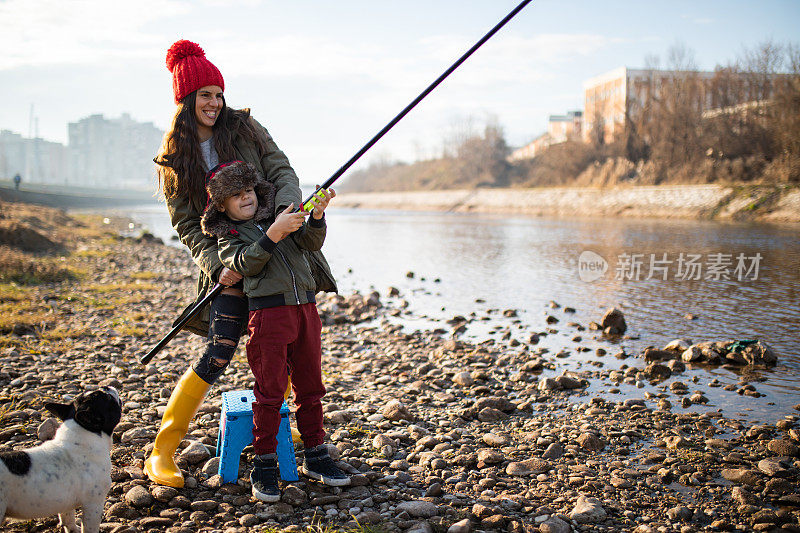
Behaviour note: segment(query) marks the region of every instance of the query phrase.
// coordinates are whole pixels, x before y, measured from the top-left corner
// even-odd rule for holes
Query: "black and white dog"
[[[111,386],[82,393],[71,404],[47,403],[44,407],[62,421],[53,439],[29,450],[0,453],[0,525],[6,517],[25,520],[59,514],[60,524],[69,533],[79,532],[75,519],[75,508],[81,508],[83,513],[83,533],[98,533],[105,501],[110,486],[112,432],[121,419],[121,403],[118,392]]]

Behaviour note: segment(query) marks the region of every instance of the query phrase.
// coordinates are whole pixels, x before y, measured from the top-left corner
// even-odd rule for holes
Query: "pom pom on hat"
[[[196,43],[186,40],[179,40],[172,45],[167,52],[166,59],[166,65],[169,71],[173,72],[175,67],[179,61],[190,56],[199,56],[205,58],[205,54],[202,48]]]
[[[224,80],[219,70],[205,56],[203,49],[196,43],[186,40],[178,40],[169,49],[166,56],[166,66],[173,75],[173,87],[175,103],[178,103],[189,94],[204,86],[216,85],[224,90]]]

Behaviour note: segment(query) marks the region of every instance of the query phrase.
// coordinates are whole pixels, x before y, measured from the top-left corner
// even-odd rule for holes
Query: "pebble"
[[[556,517],[551,517],[546,520],[539,525],[539,533],[572,533],[572,527],[566,522]]]
[[[134,507],[147,507],[153,503],[153,497],[147,489],[140,485],[134,485],[125,495],[125,501],[130,505]]]
[[[180,458],[190,464],[195,464],[206,461],[211,455],[206,445],[198,441],[194,441],[180,453]]]
[[[536,458],[532,458],[525,461],[509,463],[506,469],[506,474],[514,476],[525,476],[545,473],[552,469],[552,465],[547,461]]]
[[[434,503],[422,500],[415,500],[413,501],[406,501],[399,504],[396,509],[398,513],[405,512],[409,514],[410,516],[420,518],[429,518],[435,516],[438,512],[438,507]]]
[[[38,426],[37,431],[37,438],[41,441],[47,441],[53,439],[60,424],[60,420],[51,417],[46,419]]]
[[[447,533],[472,533],[473,529],[470,519],[466,518],[454,523],[447,529]]]
[[[574,508],[569,515],[570,519],[580,524],[596,523],[605,520],[607,515],[601,503],[597,498],[580,495]]]
[[[582,433],[576,441],[578,445],[587,450],[592,451],[598,451],[602,450],[605,446],[602,440],[592,433]]]
[[[388,401],[382,412],[383,416],[388,420],[394,421],[405,420],[413,420],[412,416],[405,405],[399,400],[394,400]]]

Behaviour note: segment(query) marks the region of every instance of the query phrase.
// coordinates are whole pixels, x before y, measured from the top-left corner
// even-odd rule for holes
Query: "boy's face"
[[[243,190],[238,194],[225,199],[219,210],[226,213],[229,218],[235,221],[240,221],[249,220],[253,218],[258,207],[257,197],[253,188],[248,188]]]

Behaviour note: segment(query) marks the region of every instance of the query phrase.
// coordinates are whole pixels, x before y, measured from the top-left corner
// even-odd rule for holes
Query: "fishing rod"
[[[523,0],[510,12],[425,89],[372,138],[328,179],[297,207],[297,211],[303,210],[308,211],[314,210],[314,197],[325,198],[321,191],[328,188],[336,181],[373,146],[418,104],[478,49],[504,26],[525,7],[533,0]],[[195,316],[215,297],[226,287],[218,282],[200,301],[177,322],[169,333],[144,356],[140,360],[142,364],[146,364],[171,340],[178,334],[185,324]]]

